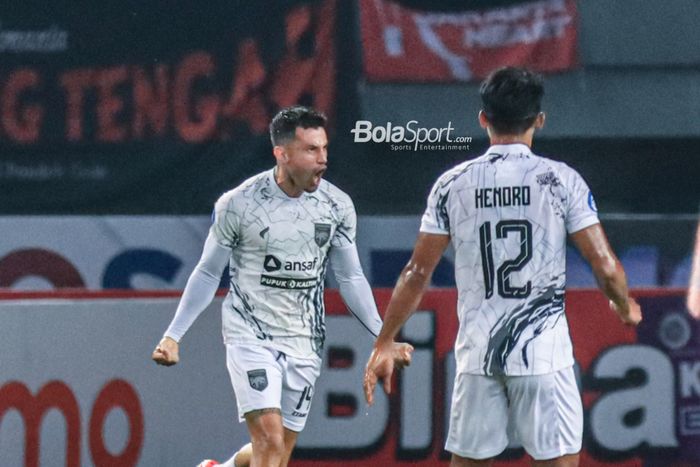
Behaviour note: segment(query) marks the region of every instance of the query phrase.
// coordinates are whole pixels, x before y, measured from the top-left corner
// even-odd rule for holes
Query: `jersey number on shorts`
[[[297,405],[296,408],[297,411],[301,410],[301,409],[305,402],[307,405],[307,409],[308,411],[312,398],[312,386],[305,386]]]
[[[520,287],[511,284],[509,274],[521,270],[532,257],[532,228],[530,222],[526,220],[502,220],[495,225],[496,236],[499,240],[505,238],[511,233],[517,233],[520,237],[520,252],[516,258],[504,261],[495,271],[493,253],[491,223],[486,221],[479,227],[480,239],[480,246],[485,288],[485,295],[487,299],[493,296],[494,288],[494,275],[497,280],[498,294],[504,298],[524,298],[529,296],[531,291],[531,282],[527,281],[525,285]]]

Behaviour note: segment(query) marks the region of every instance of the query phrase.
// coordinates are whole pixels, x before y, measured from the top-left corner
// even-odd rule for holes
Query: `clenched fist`
[[[179,343],[170,337],[163,337],[152,353],[152,359],[158,364],[166,366],[172,366],[179,362]]]

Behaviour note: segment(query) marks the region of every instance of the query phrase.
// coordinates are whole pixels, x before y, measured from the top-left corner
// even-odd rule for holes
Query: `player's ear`
[[[479,123],[482,129],[487,129],[490,123],[484,111],[480,109],[478,116]]]
[[[284,147],[285,146],[277,145],[273,147],[273,154],[275,158],[278,163],[284,163],[288,162],[288,156]]]
[[[535,129],[540,129],[544,127],[545,121],[546,116],[544,112],[539,112],[535,120]]]

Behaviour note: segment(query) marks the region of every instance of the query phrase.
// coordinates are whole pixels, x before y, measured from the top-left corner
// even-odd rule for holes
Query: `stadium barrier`
[[[2,366],[0,385],[0,465],[36,467],[46,465],[190,466],[207,457],[227,458],[235,447],[246,442],[245,426],[238,423],[234,399],[225,365],[220,322],[220,297],[204,312],[181,343],[181,362],[173,368],[157,367],[149,358],[177,304],[177,292],[63,292],[5,293],[0,296],[0,351]],[[700,327],[684,310],[684,290],[640,290],[636,292],[645,312],[645,319],[638,329],[621,326],[600,293],[592,290],[570,290],[567,296],[567,310],[585,408],[585,438],[581,466],[698,465],[700,452]],[[453,289],[433,289],[427,293],[419,309],[404,329],[404,337],[416,346],[412,367],[399,374],[395,391],[389,399],[378,391],[376,404],[369,409],[364,402],[361,384],[364,365],[373,344],[366,331],[346,311],[337,291],[327,291],[327,341],[323,372],[315,390],[313,407],[306,430],[300,436],[293,466],[401,465],[424,466],[448,465],[448,456],[442,449],[448,420],[451,383],[455,370],[452,347],[457,328],[455,311],[456,293]],[[502,466],[529,466],[527,457],[515,441],[496,464]],[[378,288],[374,292],[381,310],[385,309],[391,290]]]
[[[143,290],[160,289],[181,290],[198,260],[211,220],[206,216],[18,216],[2,216],[0,222],[3,240],[0,246],[0,287],[35,290],[72,287],[82,287],[95,290],[108,289],[132,289]],[[690,274],[692,249],[697,223],[696,216],[608,216],[603,222],[612,244],[625,267],[629,282],[634,287],[687,287]],[[411,254],[420,223],[420,216],[359,216],[357,241],[360,258],[371,285],[375,287],[392,287]],[[595,281],[586,263],[571,246],[567,253],[567,283],[569,287],[595,287]],[[453,253],[449,249],[433,274],[433,287],[454,287]],[[336,286],[330,274],[327,286]]]

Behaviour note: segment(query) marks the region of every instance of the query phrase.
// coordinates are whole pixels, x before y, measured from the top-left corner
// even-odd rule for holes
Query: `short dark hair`
[[[544,95],[544,86],[542,76],[527,69],[514,67],[505,67],[494,71],[481,83],[480,92],[484,113],[497,133],[506,134],[521,134],[532,126],[541,108],[541,101]]]
[[[269,128],[271,141],[273,146],[284,145],[295,138],[296,128],[300,127],[305,129],[312,128],[325,127],[327,119],[324,114],[311,108],[303,106],[293,106],[282,109],[278,112],[272,120]]]

